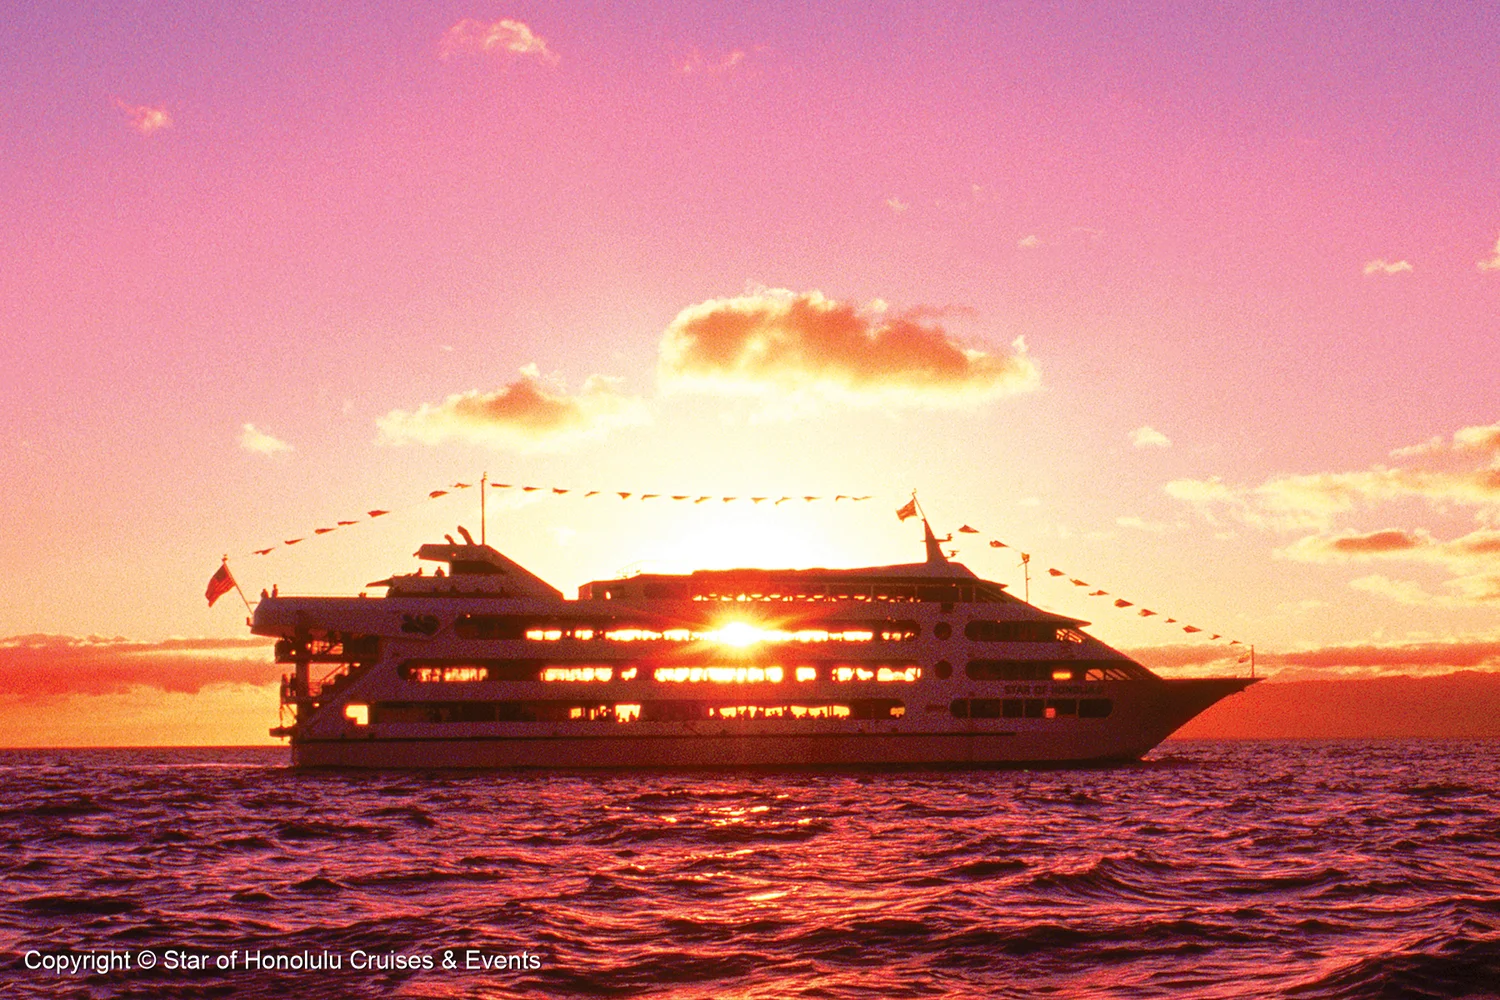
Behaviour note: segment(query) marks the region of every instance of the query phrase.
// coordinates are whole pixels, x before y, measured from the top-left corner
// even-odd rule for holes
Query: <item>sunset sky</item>
[[[915,488],[939,533],[954,531],[960,562],[1021,592],[1017,549],[1033,553],[1033,602],[1094,622],[1093,633],[1161,668],[1233,669],[1236,650],[1179,631],[1183,622],[1251,644],[1283,679],[1500,667],[1500,12],[1494,5],[1099,5],[331,3],[303,6],[151,2],[14,8],[0,52],[0,473],[1,716],[18,742],[262,740],[277,675],[233,594],[208,609],[202,590],[224,553],[245,591],[344,593],[414,565],[417,545],[479,522],[477,487],[428,501],[428,492],[489,477],[543,491],[490,491],[489,541],[561,589],[633,569],[879,564],[920,559],[920,530],[893,515]]]

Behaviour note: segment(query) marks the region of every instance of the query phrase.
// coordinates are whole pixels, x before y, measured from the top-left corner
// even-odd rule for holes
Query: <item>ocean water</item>
[[[1091,770],[558,773],[292,773],[278,749],[0,751],[0,997],[851,997],[1500,997],[1500,746],[1487,742],[1177,742],[1168,743],[1140,765]]]

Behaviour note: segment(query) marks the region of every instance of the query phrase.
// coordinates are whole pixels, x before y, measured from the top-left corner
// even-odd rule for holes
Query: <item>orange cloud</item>
[[[115,106],[123,112],[133,128],[144,135],[150,135],[172,126],[173,120],[165,107],[155,107],[144,105],[131,105],[117,98],[114,101]]]
[[[27,702],[67,695],[101,695],[122,693],[138,686],[162,691],[195,694],[215,684],[261,685],[278,681],[284,669],[272,662],[270,640],[258,638],[230,639],[180,639],[157,642],[137,642],[120,638],[80,637],[34,634],[0,639],[0,691],[5,698]]]
[[[1500,424],[1461,428],[1448,440],[1438,438],[1394,451],[1391,457],[1418,461],[1397,467],[1378,465],[1366,470],[1274,476],[1255,487],[1230,487],[1215,476],[1205,480],[1175,480],[1165,485],[1167,494],[1196,505],[1206,513],[1225,512],[1252,526],[1276,530],[1328,526],[1335,517],[1378,503],[1409,498],[1478,508],[1481,518],[1500,516]]]
[[[602,437],[618,427],[647,422],[645,404],[618,391],[618,380],[596,375],[586,380],[578,394],[569,396],[565,387],[546,384],[533,364],[522,369],[522,377],[496,392],[473,391],[448,396],[441,404],[424,404],[412,412],[394,410],[376,421],[383,440],[393,444],[412,442],[434,445],[453,440],[524,450],[561,448],[585,439]]]
[[[937,323],[906,314],[890,317],[826,297],[816,291],[798,294],[785,290],[770,290],[738,297],[709,300],[682,310],[663,333],[659,348],[659,376],[664,388],[825,399],[851,403],[963,404],[1035,388],[1040,378],[1021,341],[1014,353],[998,355],[961,345]]]
[[[1277,652],[1259,651],[1256,657],[1257,670],[1283,677],[1310,673],[1367,676],[1396,673],[1449,673],[1459,670],[1480,668],[1500,670],[1500,639],[1485,637],[1408,642],[1343,644]],[[1237,647],[1228,652],[1222,645],[1198,643],[1142,647],[1127,650],[1128,654],[1149,667],[1168,675],[1191,668],[1195,672],[1246,673],[1249,666],[1238,661],[1248,654]]]
[[[444,35],[439,44],[439,56],[448,59],[461,54],[497,54],[535,58],[549,64],[555,64],[560,60],[549,49],[544,39],[537,35],[523,22],[504,19],[489,24],[466,17],[453,25]]]

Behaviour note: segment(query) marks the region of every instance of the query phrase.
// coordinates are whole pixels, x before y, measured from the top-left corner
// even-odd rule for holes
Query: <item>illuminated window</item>
[[[489,669],[482,666],[448,665],[450,666],[423,666],[408,668],[407,679],[419,683],[443,683],[482,682],[489,678]]]
[[[1057,681],[1072,681],[1074,673],[1071,668],[1055,668],[1052,672],[1052,680]]]
[[[795,677],[797,681],[802,682],[813,681],[817,679],[817,671],[815,667],[809,666],[800,666],[796,668]]]
[[[638,674],[638,668],[634,666],[624,669],[620,672],[620,679],[623,681],[627,681],[634,680]]]
[[[606,682],[612,679],[613,671],[611,667],[548,667],[543,670],[541,679],[546,682],[588,682],[599,681]]]
[[[364,726],[369,724],[369,706],[366,704],[350,704],[345,707],[344,715],[346,719],[350,720],[355,726]]]
[[[885,666],[881,666],[876,673],[876,680],[880,682],[890,682],[894,681],[913,682],[920,678],[921,674],[920,668],[915,666],[909,666],[902,670],[898,670]]]
[[[639,704],[616,704],[614,707],[614,715],[616,720],[623,723],[635,721],[639,719],[642,706]]]

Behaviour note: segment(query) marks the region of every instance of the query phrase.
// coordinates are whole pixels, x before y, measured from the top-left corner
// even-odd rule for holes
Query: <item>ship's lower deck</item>
[[[367,737],[355,739],[294,741],[293,762],[298,767],[429,768],[619,768],[734,767],[1075,765],[1136,760],[1151,747],[1100,738],[1097,732],[1082,740],[1013,731],[963,733],[761,734],[708,735],[492,737]]]

